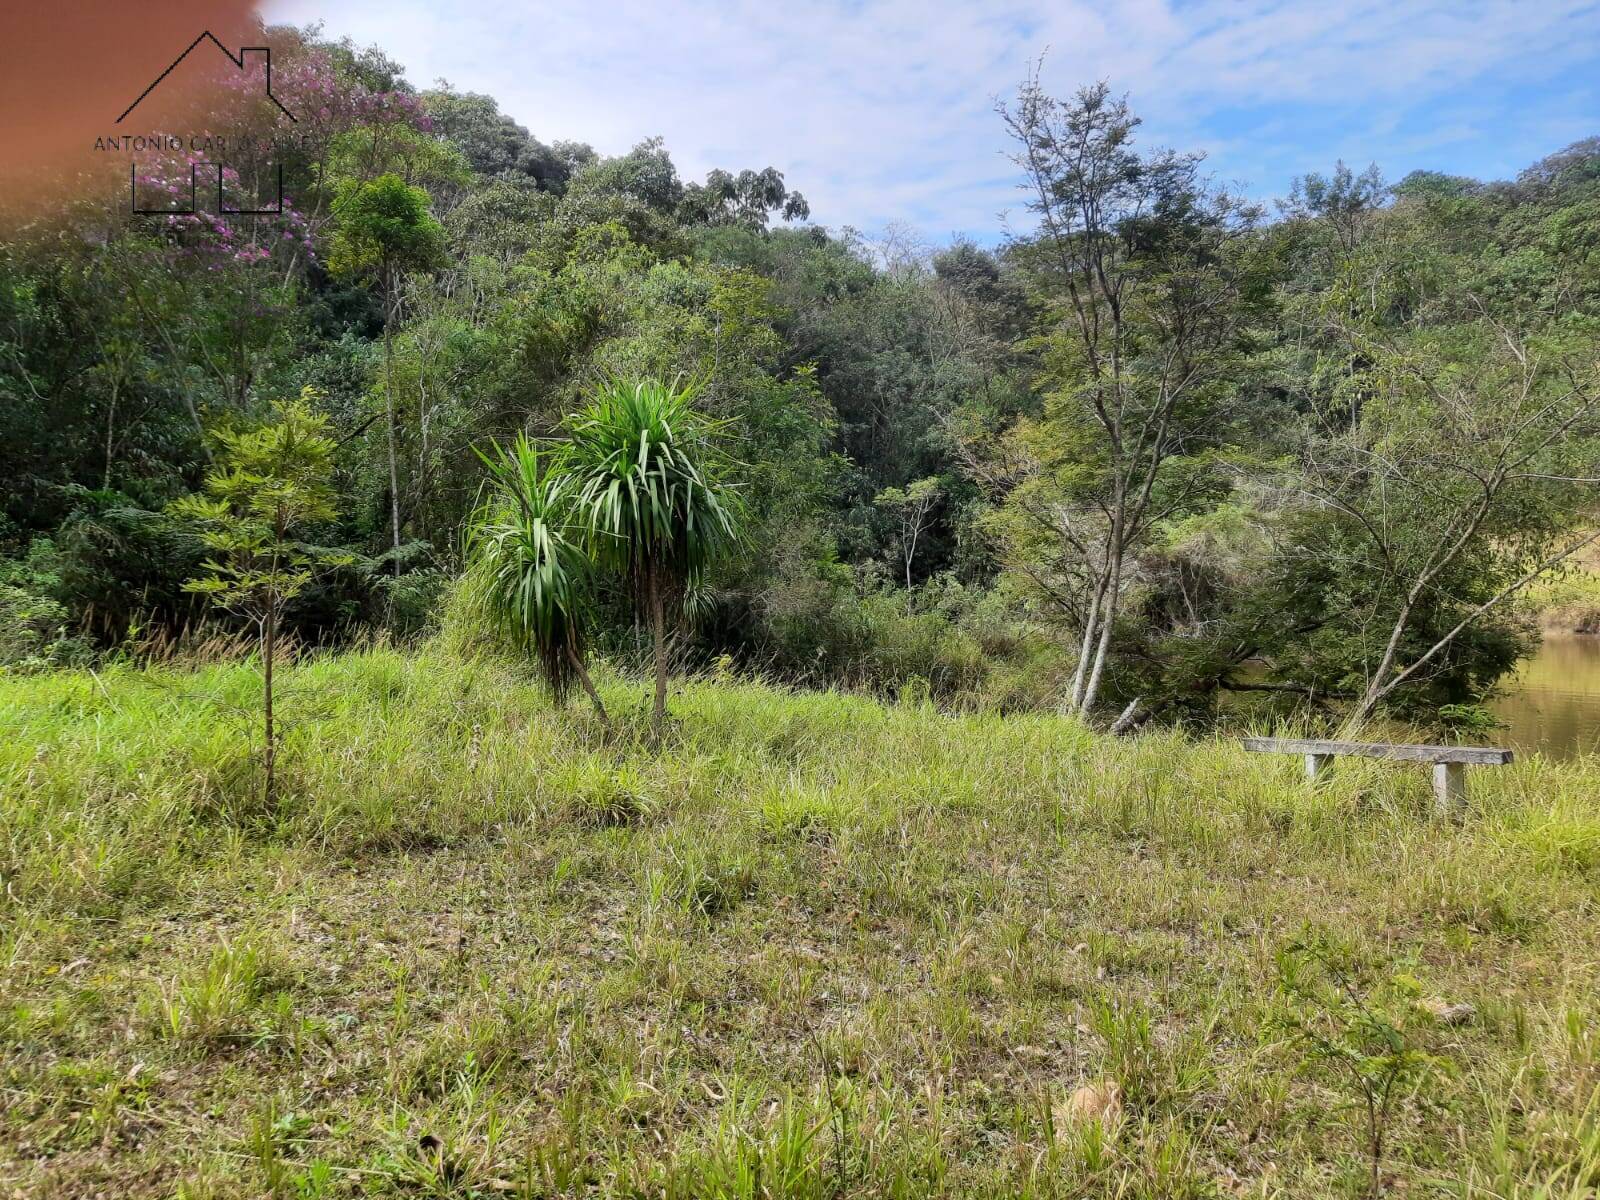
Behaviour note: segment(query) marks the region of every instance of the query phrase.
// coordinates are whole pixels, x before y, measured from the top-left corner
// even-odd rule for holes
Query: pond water
[[[1484,736],[1484,741],[1529,753],[1537,751],[1554,758],[1570,758],[1600,751],[1600,635],[1548,633],[1537,652],[1521,664],[1514,678],[1507,681],[1502,695],[1488,706],[1507,727]]]

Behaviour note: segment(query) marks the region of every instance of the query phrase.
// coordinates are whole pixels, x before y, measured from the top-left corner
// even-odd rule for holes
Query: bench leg
[[[1434,814],[1439,817],[1448,817],[1457,813],[1465,803],[1465,765],[1460,763],[1440,762],[1433,765]]]
[[[1308,783],[1316,783],[1322,773],[1330,767],[1333,756],[1329,755],[1309,753],[1305,755],[1305,775]]]

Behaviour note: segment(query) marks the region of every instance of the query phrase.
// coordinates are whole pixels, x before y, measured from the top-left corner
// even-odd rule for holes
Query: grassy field
[[[313,661],[286,673],[281,705],[291,724],[279,810],[260,808],[247,737],[257,677],[245,666],[0,679],[0,1197],[611,1196],[1359,1196],[1371,1189],[1371,1133],[1383,1134],[1378,1187],[1395,1195],[1577,1200],[1600,1186],[1600,762],[1474,770],[1471,811],[1459,825],[1430,820],[1426,770],[1349,760],[1313,791],[1295,761],[1168,734],[1109,741],[1057,717],[988,718],[723,681],[688,683],[673,696],[677,727],[659,758],[634,742],[608,743],[583,708],[557,714],[534,687],[495,664],[376,649]],[[605,698],[642,728],[641,687],[611,679]]]

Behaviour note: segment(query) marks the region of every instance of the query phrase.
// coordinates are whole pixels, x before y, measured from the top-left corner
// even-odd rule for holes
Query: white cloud
[[[1130,92],[1153,140],[1210,151],[1216,172],[1266,195],[1283,190],[1290,174],[1330,164],[1340,154],[1361,164],[1376,158],[1393,172],[1424,163],[1457,170],[1512,170],[1556,146],[1526,142],[1554,131],[1581,137],[1595,97],[1593,85],[1547,87],[1546,81],[1600,60],[1600,11],[1590,0],[1364,1],[1352,4],[1279,0],[1118,0],[1098,4],[1034,0],[938,7],[906,0],[870,0],[803,6],[732,0],[452,3],[448,0],[266,0],[267,19],[300,23],[325,18],[325,32],[383,46],[422,87],[442,76],[464,90],[487,92],[540,137],[582,139],[611,154],[661,133],[686,177],[714,167],[776,166],[811,199],[814,220],[869,228],[905,220],[937,238],[959,231],[992,238],[1001,208],[1018,208],[991,99],[1014,90],[1031,60],[1048,46],[1045,81],[1061,92],[1101,77]]]

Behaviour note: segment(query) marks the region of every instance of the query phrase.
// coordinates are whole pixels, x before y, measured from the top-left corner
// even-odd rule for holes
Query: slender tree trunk
[[[611,721],[600,696],[592,681],[581,655],[569,644],[567,648],[567,655],[579,679],[581,685],[591,701],[603,725],[609,732],[612,728]]]
[[[1103,574],[1096,584],[1080,641],[1080,650],[1075,668],[1069,712],[1081,712],[1088,667],[1098,638],[1098,624],[1100,608],[1107,586],[1107,577]]]
[[[649,580],[652,627],[654,642],[655,688],[652,718],[652,741],[657,748],[661,743],[665,727],[668,672],[665,620],[665,606],[659,570],[652,567]]]
[[[1124,709],[1110,727],[1109,732],[1114,735],[1119,735],[1133,730],[1140,722],[1142,697],[1135,697]]]
[[[189,389],[185,386],[180,389],[186,406],[196,431],[199,444],[203,455],[209,468],[215,468],[215,458],[207,440],[207,432]]]
[[[905,585],[908,592],[912,589],[912,569],[917,543],[920,533],[920,526],[918,520],[914,518],[908,523],[906,531],[909,536],[903,536],[903,544],[905,575]]]
[[[419,344],[418,362],[419,446],[417,470],[413,489],[416,497],[415,526],[419,540],[428,540],[428,516],[427,501],[429,477],[429,409],[426,386],[426,354]]]
[[[1091,711],[1097,699],[1117,614],[1120,591],[1120,580],[1122,561],[1121,549],[1115,549],[1110,562],[1106,596],[1102,608],[1099,638],[1090,675],[1085,687],[1081,707],[1082,712],[1087,713]]]
[[[388,430],[387,434],[393,561],[393,572],[396,579],[401,576],[400,552],[401,542],[398,486],[397,423],[394,400],[392,334],[396,305],[391,296],[394,289],[392,278],[385,286],[386,297],[384,331],[385,381],[385,399]]]
[[[1093,662],[1080,705],[1080,711],[1086,714],[1092,710],[1097,698],[1118,613],[1122,568],[1125,549],[1128,513],[1128,497],[1125,479],[1119,476],[1113,496],[1113,518],[1108,532],[1105,592],[1101,605],[1099,634]]]
[[[1397,617],[1379,663],[1357,708],[1352,715],[1352,720],[1359,721],[1369,716],[1387,690],[1386,685],[1392,672],[1402,639],[1407,631],[1417,592],[1414,588],[1412,593],[1408,595]]]
[[[276,808],[275,757],[276,749],[273,698],[277,613],[276,598],[269,594],[263,624],[263,639],[264,651],[263,674],[264,681],[263,704],[265,740],[264,755],[265,784],[264,795],[266,808],[270,812]]]
[[[167,327],[153,316],[144,302],[142,294],[133,280],[125,280],[125,284],[147,322],[156,328],[168,350],[171,361],[175,365],[181,363],[183,359]],[[207,439],[205,426],[199,414],[190,390],[186,387],[180,387],[180,393],[195,428],[200,449],[208,467],[215,467],[215,459]]]
[[[1369,1151],[1371,1162],[1369,1185],[1369,1196],[1375,1199],[1383,1194],[1382,1166],[1384,1143],[1383,1122],[1386,1114],[1369,1098],[1367,1102],[1369,1126]]]
[[[105,459],[102,486],[103,490],[109,490],[111,484],[114,444],[115,419],[119,388],[117,381],[113,379],[111,390],[105,442]]]

